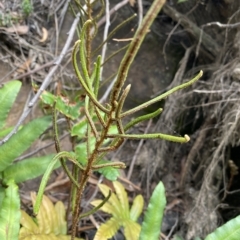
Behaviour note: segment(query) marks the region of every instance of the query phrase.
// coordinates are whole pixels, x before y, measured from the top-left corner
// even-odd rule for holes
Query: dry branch
[[[215,57],[219,55],[221,47],[220,49],[220,47],[213,38],[206,33],[201,29],[187,17],[169,6],[170,5],[165,4],[164,8],[163,6],[163,11],[175,21],[177,22],[180,21],[180,23],[186,30],[190,32],[197,41],[199,41],[200,38],[202,42],[202,44],[206,50],[207,50]]]

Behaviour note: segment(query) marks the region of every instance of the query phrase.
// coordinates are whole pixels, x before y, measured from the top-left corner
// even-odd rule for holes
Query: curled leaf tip
[[[89,19],[85,22],[85,24],[92,23],[92,21],[93,20]]]
[[[190,141],[190,137],[186,134],[185,133],[184,137],[186,140],[186,142],[189,142]]]
[[[131,84],[128,84],[125,90],[129,91],[131,87]]]
[[[75,45],[82,43],[81,42],[81,40],[79,38],[75,43]]]
[[[120,162],[118,162],[117,168],[123,169],[127,167],[126,166],[124,163]]]

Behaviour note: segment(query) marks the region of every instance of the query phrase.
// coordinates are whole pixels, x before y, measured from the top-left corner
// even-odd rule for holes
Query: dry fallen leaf
[[[47,40],[48,36],[48,32],[46,28],[42,27],[42,38],[38,41],[41,42],[45,42]]]
[[[28,58],[23,64],[19,65],[18,66],[17,70],[16,71],[20,74],[22,74],[29,70],[30,66],[32,62],[32,58]]]

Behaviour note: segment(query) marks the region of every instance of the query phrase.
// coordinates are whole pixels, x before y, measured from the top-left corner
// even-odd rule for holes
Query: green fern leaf
[[[218,228],[212,233],[208,235],[205,239],[206,240],[239,240],[240,238],[240,216],[237,217],[229,221],[225,224],[222,226]]]
[[[5,196],[2,203],[0,211],[0,239],[3,240],[17,240],[18,238],[19,231],[20,225],[20,200],[18,192],[18,188],[16,184],[15,184],[13,180],[11,180],[7,183],[8,187],[5,191]]]
[[[101,174],[107,179],[111,181],[116,181],[118,176],[120,175],[119,170],[113,167],[109,166],[110,167],[105,167],[101,169],[98,169],[97,172],[99,172]],[[100,160],[99,159],[98,164],[101,164],[110,163],[110,161],[106,160]]]
[[[3,85],[0,89],[0,129],[4,127],[5,126],[5,122],[9,112],[14,102],[19,91],[21,87],[21,83],[22,82],[14,80],[16,81],[11,81]]]
[[[166,205],[165,190],[162,182],[160,182],[155,189],[150,199],[150,201],[144,219],[140,235],[140,240],[144,240],[148,239],[155,240],[159,239],[159,237],[164,210],[164,209]]]
[[[30,147],[34,140],[36,140],[47,128],[50,125],[51,121],[51,117],[47,116],[47,117],[38,118],[32,121],[25,125],[14,135],[4,144],[0,147],[0,172],[4,170],[9,166],[13,163],[12,162],[26,150]]]
[[[13,130],[13,127],[7,127],[9,128],[1,129],[0,132],[0,138],[3,138]]]
[[[4,182],[8,180],[9,179],[14,179],[15,183],[20,183],[37,177],[43,174],[46,170],[50,162],[54,156],[54,154],[53,154],[45,156],[31,158],[20,161],[19,161],[8,167],[4,170],[3,175]],[[56,168],[60,167],[60,163],[57,163],[55,167]]]

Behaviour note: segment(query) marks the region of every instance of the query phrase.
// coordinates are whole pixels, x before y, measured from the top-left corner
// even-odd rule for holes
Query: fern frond
[[[132,206],[130,210],[130,219],[134,221],[137,221],[139,217],[142,212],[144,205],[144,201],[143,196],[139,194],[140,195],[137,195],[134,199]]]
[[[121,221],[118,220],[120,219],[115,218],[111,218],[111,219],[107,221],[99,227],[99,228],[94,238],[94,240],[106,240],[113,237],[117,232],[118,230],[121,226]]]

